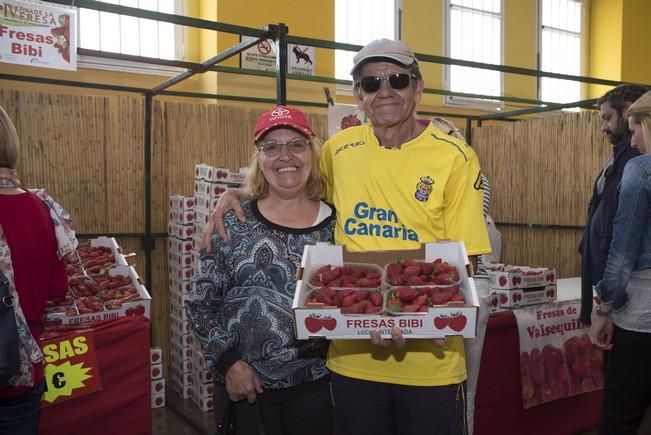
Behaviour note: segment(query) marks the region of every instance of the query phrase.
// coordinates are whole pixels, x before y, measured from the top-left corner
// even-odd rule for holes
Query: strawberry
[[[402,308],[402,312],[418,312],[420,306],[415,304],[411,304],[409,305],[404,305]]]
[[[452,302],[465,302],[465,299],[463,295],[458,293],[453,295],[452,296],[450,300]]]
[[[444,294],[445,293],[441,293],[439,294],[435,294],[430,297],[431,301],[433,305],[446,305],[447,303],[450,299],[450,295]]]
[[[376,286],[376,281],[368,278],[361,278],[357,280],[356,285],[357,287],[366,288],[370,288]]]
[[[414,299],[413,303],[421,306],[426,304],[427,298],[429,297],[425,294],[421,294],[423,295],[419,295]]]
[[[328,305],[333,305],[333,299],[327,294],[325,292],[319,291],[316,296],[316,301]]]
[[[429,308],[427,305],[424,305],[420,307],[418,311],[421,312],[428,312]]]
[[[397,276],[391,277],[389,280],[389,284],[393,286],[399,286],[404,284],[405,282],[406,281],[402,278],[403,277],[399,275]]]
[[[312,316],[306,318],[305,321],[305,325],[307,330],[311,333],[315,333],[319,331],[322,327],[322,323],[321,319],[317,317],[312,315]]]
[[[383,302],[382,294],[379,292],[373,292],[371,293],[370,294],[370,299],[373,304],[374,305],[378,307],[382,306],[382,300]]]
[[[341,301],[341,307],[350,307],[357,302],[356,301],[355,295],[349,295],[344,297],[343,297]]]
[[[414,300],[418,295],[418,291],[408,286],[403,286],[405,287],[400,287],[396,289],[395,293],[401,301],[406,302],[410,302]]]
[[[395,263],[391,263],[387,265],[387,276],[389,279],[392,278],[397,275],[402,274],[403,270],[402,266],[399,264]]]
[[[447,273],[440,273],[442,274],[435,275],[432,280],[435,283],[441,285],[445,285],[453,283],[454,282],[450,282],[450,275]]]
[[[374,271],[370,271],[368,272],[367,272],[365,277],[368,279],[373,280],[380,279],[381,277],[380,273]]]
[[[404,274],[409,276],[420,275],[421,273],[421,269],[420,265],[411,265],[404,268]]]
[[[408,259],[403,259],[401,262],[402,267],[405,268],[409,266],[420,266],[420,263],[417,261],[418,260],[406,258]]]
[[[360,302],[368,299],[369,295],[369,291],[365,290],[361,290],[363,291],[357,291],[355,294],[355,296],[356,302]]]
[[[370,305],[368,305],[364,313],[367,314],[377,314],[381,312],[382,308],[382,307]]]
[[[422,274],[429,275],[431,275],[433,271],[433,267],[434,267],[432,263],[423,263],[419,266],[421,266],[421,270]]]
[[[350,307],[352,315],[353,314],[363,314],[366,309],[366,305],[367,304],[363,303],[367,301],[361,301],[363,302],[358,302],[354,304]]]
[[[433,274],[438,275],[449,272],[449,266],[447,262],[440,262],[438,263],[434,263],[433,266]]]
[[[421,277],[417,276],[410,276],[408,280],[407,281],[407,285],[413,286],[424,285],[425,283]]]
[[[334,330],[336,326],[337,322],[335,318],[331,317],[326,317],[322,319],[322,324],[324,328],[330,331]]]

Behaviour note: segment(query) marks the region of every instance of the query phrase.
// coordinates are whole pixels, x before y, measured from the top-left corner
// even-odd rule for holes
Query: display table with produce
[[[62,300],[48,301],[44,321],[46,328],[40,343],[44,356],[44,367],[46,390],[43,396],[39,430],[43,434],[151,434],[151,410],[152,406],[150,360],[150,297],[134,268],[128,265],[114,238],[100,237],[79,246],[75,254],[66,257],[69,286],[67,295]]]
[[[547,402],[524,409],[521,376],[519,336],[516,318],[512,312],[508,311],[493,315],[489,320],[483,348],[475,406],[475,416],[474,435],[499,435],[544,434],[566,435],[579,433],[596,427],[600,413],[602,390],[597,390]],[[558,301],[566,301],[580,298],[580,281],[576,278],[558,280]]]
[[[126,434],[135,435],[151,433],[150,354],[150,324],[148,319],[143,316],[129,316],[97,324],[87,329],[58,329],[44,335],[44,341],[49,339],[48,343],[59,342],[46,351],[46,358],[53,360],[52,364],[56,369],[46,367],[46,375],[50,373],[50,379],[56,387],[62,387],[60,395],[72,395],[68,400],[42,407],[39,423],[39,433],[45,435],[109,435]],[[66,357],[78,351],[79,347],[74,339],[81,333],[92,338],[97,367],[93,367],[90,373],[99,375],[102,390],[75,397],[77,388],[65,391],[66,386],[74,387],[76,377],[70,374],[70,369],[66,369]],[[90,363],[85,363],[85,368],[89,368]]]

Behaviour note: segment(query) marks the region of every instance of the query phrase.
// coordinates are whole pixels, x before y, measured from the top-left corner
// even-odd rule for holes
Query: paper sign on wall
[[[242,52],[240,56],[240,64],[241,68],[267,71],[276,71],[276,44],[272,39],[261,41],[256,45]],[[287,48],[288,52],[287,69],[288,73],[295,74],[314,75],[315,63],[315,48],[313,47],[292,44],[288,44]],[[243,38],[243,40],[253,40],[254,38]]]
[[[47,5],[41,2],[35,3],[18,0],[0,0],[0,62],[69,70],[76,70],[76,49],[77,9],[71,7]]]

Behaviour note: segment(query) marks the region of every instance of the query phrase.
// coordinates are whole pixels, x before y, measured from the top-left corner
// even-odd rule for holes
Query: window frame
[[[579,33],[580,45],[580,55],[581,57],[579,71],[576,75],[583,75],[586,68],[586,48],[585,46],[587,38],[588,12],[586,9],[588,5],[585,0],[577,0],[581,5],[581,32]],[[536,34],[537,42],[537,69],[542,72],[542,62],[543,18],[543,0],[537,0],[537,30]],[[538,76],[536,82],[537,89],[536,95],[539,100],[543,101],[542,90],[542,83],[543,77]],[[577,82],[579,87],[579,100],[585,99],[586,89],[587,84],[581,82]],[[577,33],[563,29],[558,29],[550,26],[549,28],[570,34],[575,34]],[[564,110],[579,110],[577,109],[561,109]],[[547,72],[556,72],[554,71],[544,71]]]
[[[118,59],[86,55],[78,55],[78,59],[77,64],[78,68],[91,69],[104,71],[130,73],[168,77],[172,77],[184,71],[184,68]],[[175,60],[184,60],[186,43],[185,32],[185,27],[180,25],[175,25]],[[174,13],[177,15],[185,15],[187,8],[187,2],[180,0],[174,0]],[[77,7],[78,14],[77,27],[77,48],[85,48],[80,45],[81,35],[81,30],[80,7]],[[120,53],[109,51],[104,51],[104,53],[113,53],[119,55]]]
[[[500,100],[491,100],[445,95],[444,102],[444,106],[451,106],[471,108],[476,108],[486,110],[502,110],[504,107],[504,102]],[[451,11],[452,9],[451,0],[444,0],[444,31],[445,56],[450,58],[451,46]],[[498,14],[463,6],[454,6],[468,10],[476,10],[485,13],[495,15],[500,17],[500,56],[499,65],[503,65],[504,61],[504,29],[505,25],[504,12],[504,0],[500,0],[500,13]],[[451,64],[446,64],[444,70],[444,86],[446,90],[451,91]],[[504,73],[499,72],[500,76],[500,96],[504,95]]]
[[[403,0],[393,0],[394,6],[394,26],[395,32],[394,39],[401,39],[402,31],[402,12]],[[337,95],[353,96],[353,84],[335,84],[335,91]],[[336,76],[336,54],[333,57],[334,62],[333,66],[335,79],[339,79]],[[346,78],[352,81],[352,76],[350,75]],[[335,42],[348,43],[347,41],[337,41]],[[336,26],[336,11],[335,13],[335,28]],[[335,1],[333,1],[333,7],[335,7]],[[352,70],[352,63],[350,66]]]

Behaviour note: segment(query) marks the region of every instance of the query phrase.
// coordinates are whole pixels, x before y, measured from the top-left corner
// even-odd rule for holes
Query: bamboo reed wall
[[[473,146],[477,152],[484,172],[488,178],[491,186],[492,200],[490,213],[497,222],[528,224],[569,225],[583,226],[595,176],[612,151],[612,147],[599,131],[600,119],[596,112],[561,114],[518,122],[505,122],[485,127],[473,128]],[[514,264],[544,265],[557,268],[561,277],[579,276],[580,272],[580,259],[577,248],[582,234],[581,230],[533,229],[518,227],[498,226],[503,236],[502,261]]]

